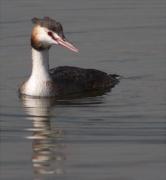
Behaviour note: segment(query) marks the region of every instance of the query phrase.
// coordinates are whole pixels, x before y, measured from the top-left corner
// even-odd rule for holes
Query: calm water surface
[[[166,55],[165,51],[166,45],[166,0],[160,0],[83,0],[58,1],[52,0],[21,1],[17,0],[0,0],[0,123],[0,180],[16,180],[20,179],[31,180],[51,180],[55,179],[64,180],[160,180],[166,180],[166,97],[165,93],[166,87]],[[102,96],[54,102],[46,99],[19,99],[17,92],[18,86],[29,75],[31,68],[31,56],[29,39],[32,26],[30,19],[35,16],[41,17],[47,15],[58,19],[63,25],[67,37],[80,48],[80,54],[75,54],[59,47],[52,47],[50,57],[50,66],[65,65],[71,65],[101,69],[107,72],[120,74],[124,77],[118,85],[109,93]]]

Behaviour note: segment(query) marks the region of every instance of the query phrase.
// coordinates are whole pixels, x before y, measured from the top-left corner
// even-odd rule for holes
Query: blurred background
[[[166,50],[166,0],[83,0],[63,0],[59,1],[55,0],[0,0],[0,124],[0,179],[5,180],[31,179],[38,180],[58,179],[63,180],[102,180],[166,180],[166,175],[166,94]],[[60,47],[53,47],[50,52],[50,66],[67,65],[100,69],[109,73],[115,73],[123,76],[119,84],[108,93],[102,96],[90,97],[79,99],[57,101],[37,99],[19,98],[17,91],[20,83],[28,77],[31,71],[31,57],[30,36],[32,27],[31,18],[49,16],[62,23],[66,37],[80,49],[78,55]]]

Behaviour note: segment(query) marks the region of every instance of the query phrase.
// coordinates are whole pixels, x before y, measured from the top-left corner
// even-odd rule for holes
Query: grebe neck
[[[34,96],[51,96],[53,95],[52,82],[53,82],[50,76],[49,71],[49,58],[48,49],[46,50],[39,51],[32,48],[32,70],[31,74],[29,78],[21,87],[20,92],[23,94]]]
[[[49,80],[51,79],[49,73],[49,53],[48,51],[50,50],[46,49],[41,51],[35,50],[37,49],[32,48],[32,67],[31,78],[33,79],[40,80],[38,79],[45,81],[45,80]]]

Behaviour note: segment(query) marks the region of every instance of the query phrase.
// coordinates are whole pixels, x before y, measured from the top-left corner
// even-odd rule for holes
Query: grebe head
[[[52,19],[48,17],[43,17],[45,18],[41,19],[35,17],[35,18],[32,19],[32,21],[35,25],[32,31],[31,38],[31,44],[33,48],[39,51],[46,50],[44,49],[48,49],[53,45],[60,45],[72,51],[77,52],[78,52],[78,49],[73,45],[67,41],[65,37],[63,32],[63,28],[61,24]]]

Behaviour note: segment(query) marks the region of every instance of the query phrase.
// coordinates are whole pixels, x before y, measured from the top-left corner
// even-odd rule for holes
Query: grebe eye
[[[49,30],[48,35],[52,37],[53,35],[54,34],[50,31]]]

